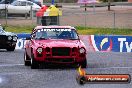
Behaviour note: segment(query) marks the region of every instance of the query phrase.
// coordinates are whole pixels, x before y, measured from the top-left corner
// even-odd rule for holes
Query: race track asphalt
[[[0,50],[0,88],[132,88],[132,83],[126,84],[86,84],[82,86],[78,84],[77,85],[76,78],[77,72],[76,68],[55,68],[37,69],[32,69],[29,67],[24,66],[23,56],[24,52],[24,50],[16,50],[13,52],[8,52],[5,50]],[[86,69],[87,73],[90,74],[130,74],[132,77],[132,53],[105,52],[88,52],[87,54],[87,58],[88,66]]]

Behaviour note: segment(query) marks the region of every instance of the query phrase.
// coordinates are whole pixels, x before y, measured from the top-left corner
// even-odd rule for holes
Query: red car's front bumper
[[[45,62],[58,63],[63,63],[68,64],[72,63],[81,62],[85,60],[86,59],[85,55],[84,57],[79,57],[65,56],[50,56],[46,57],[35,57],[35,60],[41,62]]]
[[[67,51],[58,53],[57,51],[57,49],[54,53],[53,50],[48,50],[48,52],[43,52],[40,54],[36,52],[35,56],[35,60],[41,62],[49,62],[54,63],[58,63],[62,64],[60,63],[69,64],[76,63],[84,61],[86,58],[86,53],[81,54],[78,52],[76,51],[78,50],[73,51],[72,49],[69,49],[68,54]],[[45,49],[44,51],[46,51]]]

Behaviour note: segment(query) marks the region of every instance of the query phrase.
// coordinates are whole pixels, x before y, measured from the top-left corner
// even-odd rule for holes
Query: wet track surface
[[[132,88],[132,83],[128,84],[86,84],[83,86],[77,84],[76,80],[76,76],[77,72],[75,68],[56,68],[38,69],[34,69],[34,70],[29,67],[24,66],[23,57],[24,50],[17,50],[13,52],[8,52],[4,50],[0,50],[0,88]],[[87,73],[92,74],[130,74],[132,77],[132,53],[127,53],[101,52],[88,52],[87,57],[88,66],[86,69]]]

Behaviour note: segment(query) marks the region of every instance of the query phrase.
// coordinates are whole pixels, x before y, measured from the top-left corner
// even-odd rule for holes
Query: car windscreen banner
[[[91,35],[90,38],[91,44],[93,47],[95,51],[100,51],[109,52],[111,51],[116,52],[132,52],[132,36],[118,36],[108,35],[110,36],[104,35]]]

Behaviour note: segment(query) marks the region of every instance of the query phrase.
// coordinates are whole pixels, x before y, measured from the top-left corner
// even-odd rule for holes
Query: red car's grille
[[[70,50],[72,50],[68,47],[60,47],[62,48],[58,47],[53,47],[52,50],[52,56],[70,56]]]
[[[46,58],[46,61],[55,62],[60,62],[69,63],[67,62],[71,63],[75,61],[74,60],[73,58]]]

